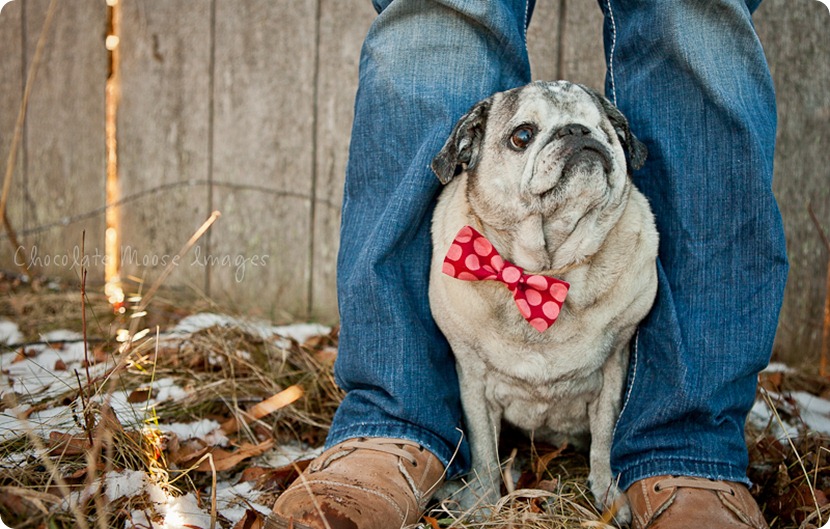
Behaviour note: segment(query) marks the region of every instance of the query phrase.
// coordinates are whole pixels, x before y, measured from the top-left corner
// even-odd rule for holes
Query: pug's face
[[[494,95],[479,103],[460,119],[443,148],[433,161],[432,168],[443,184],[455,179],[466,184],[466,196],[472,215],[479,220],[484,233],[507,259],[531,272],[554,270],[587,259],[600,248],[604,239],[623,212],[631,184],[626,157],[627,152],[632,169],[640,168],[645,158],[645,147],[632,135],[622,114],[602,96],[580,85],[560,81],[547,83],[539,82]]]

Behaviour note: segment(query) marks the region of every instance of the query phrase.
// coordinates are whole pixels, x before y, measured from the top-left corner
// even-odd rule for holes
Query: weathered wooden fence
[[[360,44],[374,16],[370,0],[122,0],[123,18],[120,44],[122,89],[117,125],[120,183],[121,251],[124,273],[147,279],[155,277],[212,210],[221,210],[222,218],[177,267],[168,284],[195,287],[226,307],[279,320],[296,317],[336,321],[335,270],[340,206]],[[7,214],[26,251],[16,251],[4,236],[0,267],[10,270],[29,265],[43,273],[77,278],[75,259],[84,230],[90,281],[103,279],[105,188],[104,88],[109,66],[104,40],[108,22],[105,0],[61,0],[32,88],[23,134],[17,152]],[[827,256],[806,209],[810,201],[826,229],[830,231],[830,62],[830,16],[826,7],[814,0],[766,0],[754,17],[776,81],[779,103],[779,131],[775,188],[785,219],[792,267],[776,348],[791,361],[816,359],[821,336]],[[602,88],[605,71],[601,40],[601,12],[591,0],[540,0],[528,35],[535,78],[566,78]],[[2,9],[0,27],[0,161],[8,158],[14,126],[49,0],[16,0]]]

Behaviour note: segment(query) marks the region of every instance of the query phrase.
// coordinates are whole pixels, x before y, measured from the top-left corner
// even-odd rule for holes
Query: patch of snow
[[[17,324],[3,318],[0,322],[0,342],[7,345],[16,344],[23,342],[24,338]]]
[[[248,508],[252,507],[266,516],[271,512],[271,508],[255,503],[263,493],[252,489],[251,483],[246,482],[233,485],[227,482],[221,482],[217,484],[217,510],[235,526],[244,516]]]
[[[802,391],[789,394],[796,403],[803,421],[810,430],[826,435],[830,435],[830,401]]]
[[[196,438],[202,438],[209,446],[227,446],[229,440],[225,434],[219,430],[220,425],[217,421],[205,419],[189,423],[158,424],[158,428],[163,432],[168,432],[173,433],[181,440],[186,440]]]
[[[124,529],[157,529],[159,526],[151,521],[143,510],[135,510],[130,513],[128,518],[125,522]]]
[[[144,492],[146,484],[146,475],[144,471],[125,470],[121,472],[110,472],[106,474],[105,483],[106,496],[111,502],[122,498],[130,498]]]
[[[296,324],[284,326],[280,326],[272,327],[272,333],[280,336],[293,339],[302,344],[310,338],[314,336],[324,335],[330,333],[332,328],[319,324],[309,323],[303,324]]]
[[[275,335],[296,340],[301,344],[313,336],[328,334],[331,330],[330,327],[314,323],[307,323],[282,326],[274,326],[264,320],[248,320],[225,315],[209,313],[200,313],[183,318],[172,330],[169,334],[188,334],[214,326],[238,327],[252,334],[268,339]]]
[[[18,418],[18,414],[26,411],[30,407],[23,405],[14,408],[10,408],[0,412],[0,441],[4,441],[14,439],[21,436],[23,433],[21,421]]]
[[[86,371],[84,367],[85,355],[83,342],[64,344],[60,349],[54,349],[45,345],[38,345],[27,348],[27,354],[33,355],[19,360],[17,353],[7,353],[0,356],[0,364],[2,368],[0,375],[0,388],[11,388],[17,395],[25,395],[39,399],[55,397],[67,391],[77,388],[78,383],[75,371],[81,373],[82,379],[86,379]],[[110,367],[109,361],[89,366],[90,376],[95,377],[102,374]],[[54,331],[43,336],[52,340],[54,335],[60,337],[70,335],[69,331]]]
[[[777,362],[773,362],[768,365],[762,372],[767,373],[794,373],[797,371],[786,364]]]
[[[258,466],[273,468],[281,468],[299,460],[315,458],[324,452],[324,447],[312,448],[303,443],[289,443],[275,447],[255,459]]]
[[[109,403],[110,407],[122,425],[126,427],[137,427],[143,425],[151,402],[130,403],[128,399],[132,392],[128,390],[116,390],[110,396]],[[97,394],[92,397],[93,401],[103,405],[105,399],[105,395],[101,394]]]
[[[40,334],[40,340],[46,342],[56,342],[78,340],[82,340],[83,336],[82,334],[74,331],[66,330],[61,330],[59,329]]]
[[[29,459],[29,453],[21,452],[11,452],[4,455],[0,460],[0,468],[12,469],[16,468],[25,462]]]
[[[267,322],[259,320],[247,320],[223,314],[203,313],[198,313],[184,318],[169,332],[172,334],[191,334],[214,326],[233,327],[238,327],[252,333],[266,337],[271,333],[266,330],[271,326]]]
[[[39,431],[41,437],[47,438],[50,432],[57,431],[61,433],[73,435],[78,434],[83,432],[82,428],[76,424],[75,419],[73,415],[78,413],[68,406],[58,406],[33,413],[28,419],[31,426],[35,431]]]
[[[34,432],[41,438],[48,438],[50,432],[56,431],[67,434],[74,435],[83,431],[76,423],[73,416],[73,410],[67,406],[60,406],[39,411],[33,413],[26,419],[19,419],[20,414],[28,410],[29,406],[23,405],[0,412],[0,440],[3,441],[15,439],[25,435],[30,430]]]
[[[164,511],[164,529],[209,529],[211,524],[211,519],[210,515],[200,508],[194,494],[190,493],[179,497],[169,497],[167,503],[161,506],[160,511]]]
[[[203,507],[199,507],[196,497],[191,493],[178,497],[169,496],[161,488],[154,484],[146,484],[144,490],[154,507],[149,514],[155,514],[155,523],[147,517],[148,512],[136,510],[132,512],[129,519],[125,524],[125,529],[208,529],[210,525],[209,502],[203,501]],[[237,524],[243,517],[248,508],[253,508],[266,516],[272,511],[269,507],[255,503],[262,493],[253,489],[251,483],[242,483],[233,485],[226,481],[221,481],[217,483],[216,494],[217,512],[230,521],[232,526]]]
[[[189,393],[184,389],[177,385],[174,379],[168,377],[154,381],[153,388],[157,393],[153,400],[158,403],[164,402],[169,400],[174,401],[179,401],[184,399],[189,396]]]
[[[793,438],[798,436],[798,427],[783,421],[783,426],[774,416],[772,411],[766,402],[762,399],[757,399],[751,409],[747,419],[752,425],[760,429],[770,428],[770,434],[779,440],[783,440],[789,437]],[[770,393],[774,401],[778,397]]]

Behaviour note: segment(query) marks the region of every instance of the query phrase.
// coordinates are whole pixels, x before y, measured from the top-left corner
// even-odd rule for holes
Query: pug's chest
[[[589,405],[599,396],[602,386],[602,375],[598,370],[589,374],[551,383],[541,383],[530,380],[518,380],[502,376],[498,373],[490,372],[485,378],[485,395],[490,407],[501,411],[501,415],[504,420],[526,432],[577,434],[587,431]]]

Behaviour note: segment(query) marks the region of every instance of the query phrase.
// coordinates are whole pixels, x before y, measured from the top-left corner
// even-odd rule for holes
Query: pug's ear
[[[431,168],[442,184],[446,184],[463,171],[473,169],[478,161],[481,145],[483,141],[487,118],[491,105],[491,99],[489,98],[478,103],[466,114],[459,119],[443,147],[432,161]]]
[[[632,134],[627,120],[620,110],[614,105],[604,96],[587,87],[579,85],[591,95],[607,115],[624,149],[628,155],[630,170],[639,170],[644,164],[648,154],[647,147],[643,143]]]

